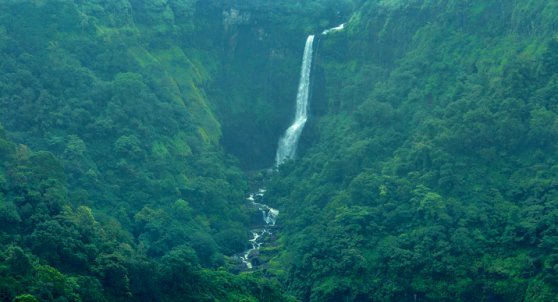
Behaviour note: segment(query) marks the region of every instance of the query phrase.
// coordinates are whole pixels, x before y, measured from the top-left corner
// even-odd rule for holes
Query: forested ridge
[[[296,1],[238,0],[95,1],[61,0],[0,0],[0,301],[556,301],[558,297],[558,145],[558,5],[552,0],[501,1],[329,0]],[[297,159],[286,163],[266,178],[279,138],[291,119],[305,37],[347,21],[345,29],[317,38],[311,77],[310,118],[302,136]],[[246,250],[254,214],[245,197],[264,178],[266,202],[281,211],[275,232],[276,240],[261,248],[258,268],[245,270],[236,255]]]

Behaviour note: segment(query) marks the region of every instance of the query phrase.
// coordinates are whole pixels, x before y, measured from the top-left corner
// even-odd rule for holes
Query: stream
[[[253,261],[256,253],[260,248],[263,242],[272,234],[271,230],[275,225],[279,212],[277,209],[272,208],[267,205],[262,203],[266,190],[260,188],[257,193],[253,193],[248,196],[247,199],[251,204],[261,212],[262,216],[262,224],[260,227],[250,230],[252,237],[249,241],[252,247],[246,251],[244,253],[241,257],[243,263],[247,269],[252,269],[254,265]]]
[[[303,55],[300,74],[299,84],[297,92],[295,117],[292,123],[278,142],[278,148],[276,153],[275,168],[279,167],[284,162],[295,158],[297,146],[301,135],[308,118],[308,106],[311,84],[311,76],[315,35],[309,35],[306,40]],[[270,207],[263,202],[266,190],[260,187],[257,192],[249,195],[247,199],[254,207],[261,211],[263,223],[260,227],[250,230],[252,237],[249,241],[252,247],[244,252],[240,257],[246,269],[253,269],[254,265],[259,265],[258,252],[264,242],[273,235],[271,231],[274,227],[279,214],[278,210]],[[340,25],[323,31],[320,35],[324,36],[334,32],[345,30],[345,23]]]

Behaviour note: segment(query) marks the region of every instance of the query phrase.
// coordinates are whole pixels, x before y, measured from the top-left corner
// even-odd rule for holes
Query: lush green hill
[[[42,301],[190,301],[287,299],[273,282],[250,276],[234,276],[227,272],[229,256],[244,250],[248,244],[248,216],[245,210],[246,179],[233,158],[225,154],[220,144],[222,129],[216,115],[215,102],[211,102],[206,93],[223,69],[223,25],[221,4],[192,1],[150,2],[136,1],[4,1],[0,2],[0,90],[1,120],[9,138],[2,136],[1,208],[3,213],[0,227],[0,301],[11,301],[18,295],[29,294]]]
[[[0,224],[1,228],[0,247],[0,300],[5,301],[231,301],[289,301],[276,283],[250,275],[235,276],[222,269],[209,269],[208,265],[216,261],[217,247],[207,225],[204,229],[192,214],[202,215],[190,207],[187,202],[181,199],[170,205],[161,205],[151,208],[147,206],[134,216],[134,230],[141,234],[137,235],[126,229],[109,213],[103,213],[82,205],[72,205],[77,202],[68,195],[67,178],[62,165],[52,153],[44,151],[34,152],[24,145],[18,145],[6,139],[4,129],[0,129]]]
[[[300,160],[284,166],[275,178],[269,194],[281,210],[283,252],[276,266],[289,288],[304,301],[521,301],[553,301],[557,299],[556,264],[558,186],[558,119],[557,94],[558,8],[553,1],[367,1],[349,21],[347,30],[321,39],[315,75],[314,97],[311,101],[314,116],[303,138],[306,149]]]
[[[558,227],[558,6],[551,0],[502,1],[496,0],[311,0],[166,0],[154,1],[0,0],[0,295],[0,301],[550,301],[558,300]],[[312,78],[311,116],[302,137],[298,160],[284,164],[268,182],[267,202],[280,210],[275,246],[261,249],[262,260],[270,261],[254,272],[240,272],[233,256],[247,248],[251,219],[244,200],[250,186],[244,171],[268,168],[273,164],[277,140],[292,118],[304,38],[348,20],[345,30],[317,37]]]

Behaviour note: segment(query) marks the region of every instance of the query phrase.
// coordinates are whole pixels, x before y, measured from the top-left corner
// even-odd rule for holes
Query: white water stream
[[[310,34],[307,38],[304,50],[298,89],[296,100],[296,110],[294,120],[279,141],[276,154],[275,165],[277,167],[286,161],[294,158],[300,137],[307,121],[308,117],[308,104],[310,92],[311,76],[313,57],[313,47],[315,36]],[[344,23],[338,26],[328,29],[322,32],[322,35],[326,35],[330,33],[342,30],[346,27]]]
[[[256,251],[260,249],[262,242],[267,235],[273,235],[269,229],[275,225],[278,214],[279,216],[279,211],[264,204],[258,202],[255,200],[261,201],[263,198],[265,193],[265,189],[259,189],[258,193],[254,193],[250,194],[247,200],[251,202],[253,206],[257,207],[261,211],[262,215],[262,219],[265,224],[260,228],[251,230],[252,237],[249,241],[252,247],[246,251],[244,253],[241,257],[243,262],[248,269],[252,269],[253,265],[251,259],[252,254]]]
[[[276,155],[275,168],[285,161],[294,158],[299,139],[308,118],[308,106],[311,78],[311,72],[312,68],[314,35],[307,36],[307,38],[304,50],[299,83],[296,101],[296,111],[294,120],[283,136],[280,140]],[[262,201],[265,193],[265,189],[259,189],[257,193],[250,194],[247,200],[261,211],[264,224],[261,228],[251,230],[252,237],[249,241],[252,247],[243,253],[241,258],[247,269],[253,269],[252,259],[254,252],[259,250],[266,236],[272,235],[269,229],[275,225],[279,212],[278,210],[256,201]],[[342,24],[336,27],[323,31],[321,35],[326,35],[332,32],[343,30],[346,24]]]
[[[343,24],[339,25],[339,26],[328,29],[323,31],[322,34],[322,35],[326,35],[332,32],[339,31],[344,29],[346,25],[344,22]]]
[[[306,41],[303,58],[299,83],[296,101],[296,111],[294,121],[279,141],[276,157],[275,165],[278,166],[287,160],[294,158],[299,139],[307,120],[308,103],[312,62],[314,35],[309,35]]]

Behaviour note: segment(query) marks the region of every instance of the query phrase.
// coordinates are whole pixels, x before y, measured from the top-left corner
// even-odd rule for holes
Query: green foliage
[[[557,298],[558,170],[558,40],[556,36],[558,6],[549,0],[504,1],[286,0],[50,1],[1,1],[0,6],[0,108],[0,208],[0,301],[294,301],[290,294],[303,301],[553,301]],[[277,244],[260,250],[260,257],[269,259],[261,271],[233,275],[227,271],[231,257],[247,248],[250,219],[243,206],[248,185],[238,166],[251,169],[271,166],[277,141],[292,113],[304,37],[348,20],[346,30],[318,37],[314,60],[310,119],[300,144],[300,160],[284,164],[270,181],[265,200],[281,210]]]
[[[556,6],[549,1],[524,1],[520,3],[495,1],[365,1],[349,22],[345,31],[322,38],[316,58],[313,107],[318,109],[308,125],[309,131],[300,161],[283,165],[271,183],[266,197],[281,210],[282,240],[283,248],[274,265],[292,293],[304,301],[500,301],[555,300],[558,293],[552,277],[555,254],[544,242],[552,242],[557,231],[551,222],[556,210],[557,109],[554,94],[555,78],[555,21],[548,20],[546,13],[556,13]]]
[[[35,296],[28,294],[22,294],[24,295],[19,295],[12,301],[17,302],[38,302],[37,298]]]
[[[222,129],[208,91],[223,94],[216,75],[225,68],[221,50],[223,30],[221,3],[195,1],[54,1],[9,1],[0,3],[0,121],[6,128],[0,127],[0,251],[0,301],[182,301],[225,300],[237,297],[247,300],[265,300],[260,291],[250,291],[261,285],[277,301],[286,300],[278,286],[258,277],[251,278],[240,291],[225,290],[220,280],[235,284],[244,284],[246,278],[214,270],[225,265],[228,257],[245,250],[248,238],[248,218],[242,206],[247,188],[245,177],[219,145]],[[177,292],[165,291],[175,287]]]

